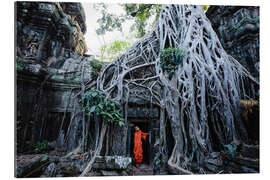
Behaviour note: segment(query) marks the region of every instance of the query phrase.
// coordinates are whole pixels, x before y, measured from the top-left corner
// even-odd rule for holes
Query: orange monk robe
[[[137,163],[141,163],[143,159],[143,154],[142,143],[141,139],[142,137],[145,141],[146,139],[146,138],[149,133],[143,133],[140,129],[138,132],[137,130],[134,134],[134,147],[133,151],[135,160]]]

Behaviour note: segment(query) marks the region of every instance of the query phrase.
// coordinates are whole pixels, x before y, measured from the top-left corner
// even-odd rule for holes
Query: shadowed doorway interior
[[[148,133],[149,131],[149,123],[147,122],[133,122],[134,126],[129,130],[131,131],[130,138],[130,154],[133,159],[134,159],[133,151],[134,143],[134,135],[135,131],[134,127],[137,126],[142,130],[142,132]],[[150,164],[151,158],[150,139],[150,135],[148,135],[146,139],[147,140],[143,140],[142,138],[143,157],[142,165],[143,164]]]

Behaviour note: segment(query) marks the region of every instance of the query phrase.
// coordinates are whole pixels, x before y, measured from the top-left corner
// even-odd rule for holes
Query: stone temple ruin
[[[23,2],[16,2],[16,71],[16,90],[17,100],[16,109],[17,113],[16,122],[16,153],[21,154],[26,154],[31,152],[32,145],[38,141],[48,140],[57,150],[67,153],[75,149],[80,143],[82,129],[80,125],[83,119],[79,103],[72,104],[72,97],[78,93],[78,87],[84,84],[90,85],[93,81],[90,63],[94,58],[86,54],[87,46],[84,38],[87,28],[85,22],[85,14],[81,3]],[[258,14],[259,9],[255,7],[249,8],[244,7],[210,6],[207,15],[227,52],[240,59],[242,64],[246,65],[253,75],[258,78],[259,50],[259,22],[254,19]],[[144,156],[143,163],[152,165],[156,154],[159,150],[160,118],[160,109],[134,97],[129,99],[128,120],[128,126],[122,127],[113,124],[108,130],[109,135],[104,141],[104,146],[110,146],[111,152],[101,151],[101,156],[109,157],[117,156],[124,157],[132,157],[134,125],[138,125],[145,132],[151,131],[151,134],[143,144]],[[259,142],[259,135],[258,103],[254,103],[251,108],[256,109],[246,114],[246,126],[255,128],[248,135]],[[173,150],[173,139],[169,124],[166,128],[167,147],[163,147],[170,155]],[[90,121],[89,127],[90,137],[99,134],[98,130],[101,125],[99,121]],[[112,175],[104,171],[97,173],[94,175]],[[103,167],[98,161],[95,165],[96,169]],[[91,142],[90,145],[94,150],[95,142]],[[243,113],[248,107],[243,105]],[[247,117],[258,117],[253,120]],[[106,161],[101,157],[100,162]],[[236,27],[241,30],[236,32]],[[242,20],[244,16],[247,20]]]
[[[17,79],[17,152],[24,152],[29,150],[30,144],[38,140],[46,139],[50,141],[55,140],[58,136],[57,128],[59,128],[65,105],[68,101],[68,95],[71,89],[81,82],[78,76],[82,68],[82,63],[84,67],[90,69],[89,61],[90,57],[82,56],[87,52],[87,47],[83,36],[86,31],[85,17],[84,10],[80,3],[50,3],[44,2],[40,3],[30,2],[17,2],[15,7],[17,12],[17,28],[16,26],[17,35]],[[85,72],[85,79],[91,78],[89,70]],[[38,109],[34,106],[37,102],[41,105]],[[37,91],[42,85],[42,92]],[[66,110],[70,112],[71,108]],[[39,118],[38,122],[34,121]],[[67,116],[71,115],[67,112]]]
[[[19,61],[17,64],[17,152],[26,152],[30,150],[30,144],[34,142],[44,140],[53,141],[57,139],[59,135],[59,130],[64,113],[66,120],[70,118],[73,108],[65,105],[70,101],[71,94],[75,94],[77,85],[84,81],[91,79],[91,69],[89,62],[93,58],[85,54],[87,47],[83,35],[86,31],[84,10],[79,3],[46,3],[18,2],[16,7],[17,9],[17,58]],[[138,99],[131,99],[131,107],[128,112],[129,121],[131,125],[137,124],[145,131],[153,131],[152,136],[147,142],[147,149],[150,157],[154,139],[153,135],[158,134],[159,121],[159,111],[156,106],[151,108]],[[127,143],[121,144],[122,149],[116,148],[115,154],[126,154],[131,156],[132,150],[132,130],[131,126],[128,130]],[[68,150],[72,150],[78,143],[79,137],[74,137],[74,141],[67,145]],[[84,80],[79,79],[79,75],[84,67]],[[67,131],[69,121],[65,121],[63,125],[65,131]],[[62,39],[59,37],[70,37],[70,39]],[[117,143],[111,146],[120,147]],[[43,15],[37,17],[37,12]],[[42,92],[38,91],[42,85]],[[34,107],[38,103],[40,107]],[[149,157],[148,162],[153,161]],[[71,89],[75,89],[73,93]],[[36,118],[39,121],[35,122]]]

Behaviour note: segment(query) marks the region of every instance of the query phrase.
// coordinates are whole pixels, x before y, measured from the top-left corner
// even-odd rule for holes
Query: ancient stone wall
[[[55,61],[67,56],[71,52],[75,52],[81,55],[87,52],[87,48],[83,34],[86,32],[85,16],[84,11],[80,3],[65,3],[43,2],[16,2],[15,6],[16,10],[16,27],[15,27],[17,35],[16,42],[17,40],[16,48],[18,56],[24,59],[33,59],[49,66],[50,64],[55,63]]]
[[[16,67],[17,76],[16,80],[17,88],[16,86],[17,102],[16,106],[17,114],[16,124],[17,140],[17,147],[18,152],[25,152],[30,150],[34,142],[45,140],[52,141],[58,138],[62,121],[63,121],[62,129],[64,134],[67,132],[71,116],[75,113],[80,110],[77,100],[72,98],[78,92],[81,82],[86,82],[91,79],[90,70],[90,58],[78,56],[66,60],[60,69],[46,67],[46,66],[36,63],[18,60]],[[65,147],[70,150],[78,145],[80,133],[77,128],[79,128],[78,124],[72,124],[72,127],[69,132],[72,138],[65,143]],[[81,122],[76,120],[82,118],[81,113],[75,117],[74,123]],[[85,68],[84,79],[81,79],[82,68]],[[58,145],[64,145],[64,142],[58,142]],[[73,102],[75,102],[75,107],[73,106]]]
[[[253,6],[210,6],[206,13],[207,16],[211,22],[213,28],[217,34],[222,45],[226,51],[236,59],[258,80],[260,75],[259,70],[260,56],[259,58],[260,41],[259,32],[260,18],[259,7]],[[248,91],[256,90],[256,97],[249,97],[255,99],[258,101],[248,100],[241,100],[240,104],[241,106],[241,116],[246,126],[249,138],[257,144],[259,140],[259,86],[256,87],[246,87]],[[252,105],[251,107],[250,102]]]
[[[259,79],[259,44],[260,46],[259,37],[259,7],[253,6],[210,6],[206,13],[207,17],[211,22],[213,28],[217,34],[222,45],[227,52],[240,62],[243,66],[247,68],[255,78]]]
[[[51,141],[56,140],[59,136],[63,138],[58,139],[58,145],[62,145],[70,150],[78,145],[81,135],[78,124],[82,115],[77,115],[72,126],[75,128],[70,128],[69,134],[71,139],[64,140],[63,137],[67,130],[70,122],[70,118],[73,114],[75,108],[79,109],[78,104],[73,107],[71,98],[77,92],[81,83],[91,80],[90,69],[90,61],[91,57],[83,56],[87,51],[87,47],[84,37],[86,31],[85,14],[82,5],[78,3],[38,2],[16,2],[15,7],[16,17],[15,21],[16,39],[16,83],[17,105],[16,103],[17,117],[16,122],[17,152],[27,152],[32,149],[32,145],[38,141],[46,140]],[[81,78],[83,68],[84,70],[84,79]],[[59,130],[62,126],[62,131]]]
[[[26,152],[30,150],[34,142],[45,140],[53,141],[57,139],[57,144],[64,147],[69,151],[73,149],[80,143],[81,137],[81,132],[80,125],[83,113],[79,113],[72,122],[70,130],[68,130],[71,117],[80,111],[78,105],[67,104],[72,100],[70,98],[79,91],[75,90],[80,86],[81,82],[88,82],[91,78],[91,69],[90,65],[91,57],[83,56],[86,51],[86,46],[83,35],[86,31],[85,18],[84,12],[80,3],[52,3],[16,2],[17,21],[17,49],[16,59],[17,73],[16,79],[17,101],[16,107],[17,113],[16,129],[17,135],[17,152]],[[211,6],[206,13],[219,37],[222,44],[229,54],[233,55],[237,59],[258,78],[259,72],[257,68],[259,63],[259,20],[258,22],[259,11],[258,7],[235,7]],[[132,153],[130,149],[132,137],[130,124],[135,123],[148,123],[148,130],[152,130],[151,140],[153,151],[155,151],[154,144],[157,144],[156,149],[159,149],[158,144],[158,139],[160,136],[159,125],[159,109],[156,107],[150,108],[146,102],[135,97],[131,96],[129,100],[128,119],[128,125],[121,127],[115,125],[111,125],[108,131],[110,139],[105,139],[103,148],[102,155],[118,155],[131,156]],[[112,151],[106,153],[104,150],[107,144]],[[81,79],[82,68],[84,68],[84,78]],[[69,133],[68,139],[64,139],[67,133]],[[92,127],[95,129],[95,122]],[[62,125],[62,132],[59,130]],[[95,131],[91,132],[95,136]],[[170,152],[172,147],[168,147]]]

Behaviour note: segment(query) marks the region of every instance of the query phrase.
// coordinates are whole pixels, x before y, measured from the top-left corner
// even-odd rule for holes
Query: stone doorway
[[[151,125],[149,122],[145,121],[133,121],[131,122],[130,123],[130,127],[128,131],[129,141],[128,149],[129,153],[129,156],[133,158],[134,136],[135,131],[134,126],[139,126],[142,131],[147,133],[151,131]],[[146,139],[147,140],[142,140],[143,155],[143,159],[142,164],[146,164],[148,165],[152,164],[152,144],[153,146],[152,138],[151,134],[149,134]]]

